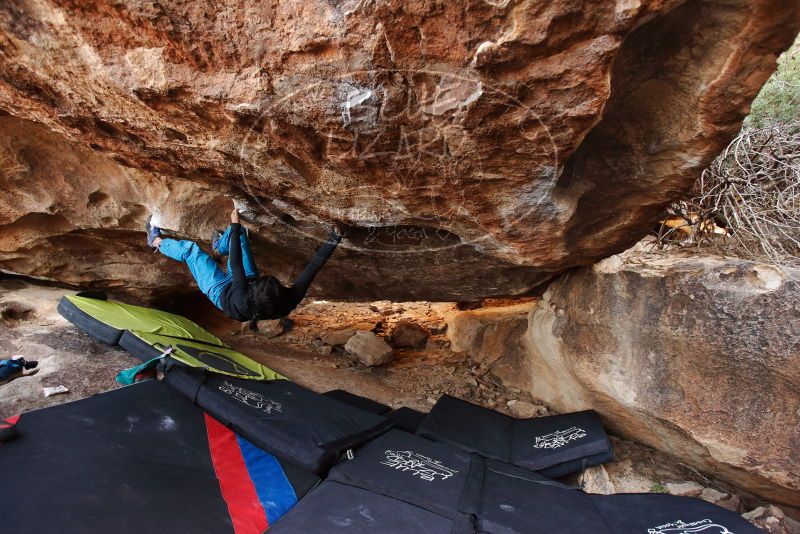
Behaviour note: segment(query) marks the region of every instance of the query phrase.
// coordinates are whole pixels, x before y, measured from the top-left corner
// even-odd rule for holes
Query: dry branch
[[[766,127],[746,129],[742,131],[703,173],[688,199],[675,203],[671,206],[658,234],[660,244],[679,242],[683,244],[709,245],[726,254],[768,261],[781,268],[800,267],[800,120],[789,123],[777,123]],[[686,225],[675,224],[676,218],[682,219]]]

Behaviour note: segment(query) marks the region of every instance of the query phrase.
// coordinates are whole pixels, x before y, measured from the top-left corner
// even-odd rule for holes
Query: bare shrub
[[[785,123],[777,122],[767,126],[744,129],[702,174],[694,189],[687,199],[671,205],[658,233],[659,244],[676,243],[711,246],[725,254],[769,261],[780,268],[800,267],[800,119]]]

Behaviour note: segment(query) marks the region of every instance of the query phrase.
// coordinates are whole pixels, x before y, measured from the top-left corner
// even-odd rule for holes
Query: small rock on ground
[[[517,401],[508,407],[510,415],[520,419],[532,418],[547,414],[547,409],[543,406],[535,405],[529,402],[523,401]]]
[[[279,319],[274,320],[262,320],[257,322],[258,333],[270,339],[274,338],[281,335],[285,332],[284,323]],[[249,333],[246,331],[247,323],[243,323],[243,333]]]
[[[331,346],[344,346],[350,338],[357,332],[352,327],[339,330],[331,331],[324,334],[321,337],[322,342]]]
[[[604,467],[601,465],[587,467],[583,474],[583,488],[587,493],[607,495],[616,493],[616,489]]]
[[[372,332],[362,331],[358,331],[350,338],[345,345],[345,350],[367,366],[376,366],[385,364],[391,361],[394,355],[393,349],[387,343]]]
[[[428,339],[429,335],[427,331],[421,325],[409,320],[401,320],[396,325],[391,336],[391,341],[394,346],[400,348],[407,348],[418,349],[423,347]]]
[[[740,504],[739,498],[735,495],[721,492],[712,488],[704,488],[700,494],[700,498],[706,501],[735,512],[739,510]]]
[[[678,496],[693,497],[699,497],[705,487],[693,481],[683,481],[681,482],[669,482],[665,484],[669,494]]]

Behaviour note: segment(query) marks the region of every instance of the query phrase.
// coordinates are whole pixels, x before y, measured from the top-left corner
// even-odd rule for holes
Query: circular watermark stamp
[[[537,113],[502,86],[492,83],[470,71],[465,74],[433,69],[377,69],[348,71],[326,76],[287,77],[272,84],[277,96],[259,104],[243,105],[237,110],[247,129],[239,150],[241,182],[249,201],[259,204],[260,211],[272,213],[274,220],[301,233],[307,233],[296,220],[316,217],[320,222],[343,223],[353,229],[343,246],[395,254],[452,248],[467,242],[477,247],[494,239],[499,227],[502,234],[525,222],[540,205],[543,187],[551,187],[559,175],[558,150],[550,130]],[[483,215],[488,211],[493,213],[493,233],[483,227]],[[455,235],[450,228],[470,228],[468,235]],[[314,205],[313,215],[302,206]]]

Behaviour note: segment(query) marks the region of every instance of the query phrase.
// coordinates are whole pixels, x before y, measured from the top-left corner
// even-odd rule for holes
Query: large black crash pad
[[[396,430],[392,430],[352,452],[351,459],[343,460],[332,469],[326,481],[276,524],[276,531],[290,533],[361,532],[402,533],[410,532],[443,533],[523,534],[535,533],[580,534],[756,534],[758,530],[736,514],[701,500],[660,494],[592,495],[552,480],[532,471],[463,451],[455,447]]]
[[[277,534],[471,534],[474,530],[468,517],[465,516],[457,520],[439,515],[409,503],[357,487],[326,480],[276,523],[270,532]]]
[[[435,442],[398,430],[391,430],[357,450],[351,455],[351,459],[343,460],[333,468],[325,482],[275,525],[275,532],[321,534],[329,532],[400,534],[412,533],[431,534],[472,534],[474,529],[472,516],[459,510],[469,508],[468,503],[478,499],[476,482],[480,482],[480,459],[473,464],[472,455],[445,444]]]
[[[352,453],[353,458],[340,462],[330,472],[328,480],[356,486],[410,503],[440,515],[455,518],[461,514],[460,510],[469,508],[469,503],[475,501],[483,463],[480,458],[443,443],[438,443],[398,430],[392,430]]]
[[[392,427],[411,433],[415,433],[423,421],[426,414],[408,407],[403,407],[392,410],[388,406],[368,398],[351,393],[340,389],[324,392],[323,395],[330,397],[355,407],[378,415],[382,415],[387,418],[392,422]]]
[[[459,511],[468,501],[477,499],[475,482],[479,482],[481,460],[474,464],[470,455],[454,447],[432,441],[398,430],[392,430],[354,451],[351,459],[343,460],[333,468],[325,482],[275,525],[275,532],[320,534],[330,532],[399,534],[412,533],[445,534],[473,534],[473,516]]]
[[[408,407],[402,407],[392,410],[384,415],[393,422],[394,426],[392,427],[411,433],[416,433],[424,420],[426,414]]]
[[[486,461],[478,505],[471,511],[477,516],[476,529],[480,534],[525,534],[535,532],[571,534],[757,534],[761,531],[735,513],[699,499],[660,494],[634,494],[594,495],[550,480],[533,472],[492,460]]]
[[[390,407],[377,401],[340,389],[326,391],[323,395],[367,412],[378,415],[382,415],[386,414],[390,411]]]
[[[0,445],[0,531],[17,533],[109,533],[177,532],[257,534],[265,530],[320,481],[313,474],[281,461],[259,449],[207,415],[167,385],[151,380],[73,402],[22,414],[16,424],[20,438]]]
[[[548,477],[558,477],[581,470],[587,466],[600,464],[613,459],[613,451],[607,435],[596,413],[591,411],[520,420],[444,394],[424,419],[418,430],[419,435],[456,446],[467,451],[539,472]]]
[[[324,395],[319,394],[287,380],[257,381],[234,378],[184,366],[168,365],[165,370],[167,382],[210,414],[259,447],[286,461],[318,474],[324,474],[344,451],[361,444],[388,430],[392,424],[390,420]]]

